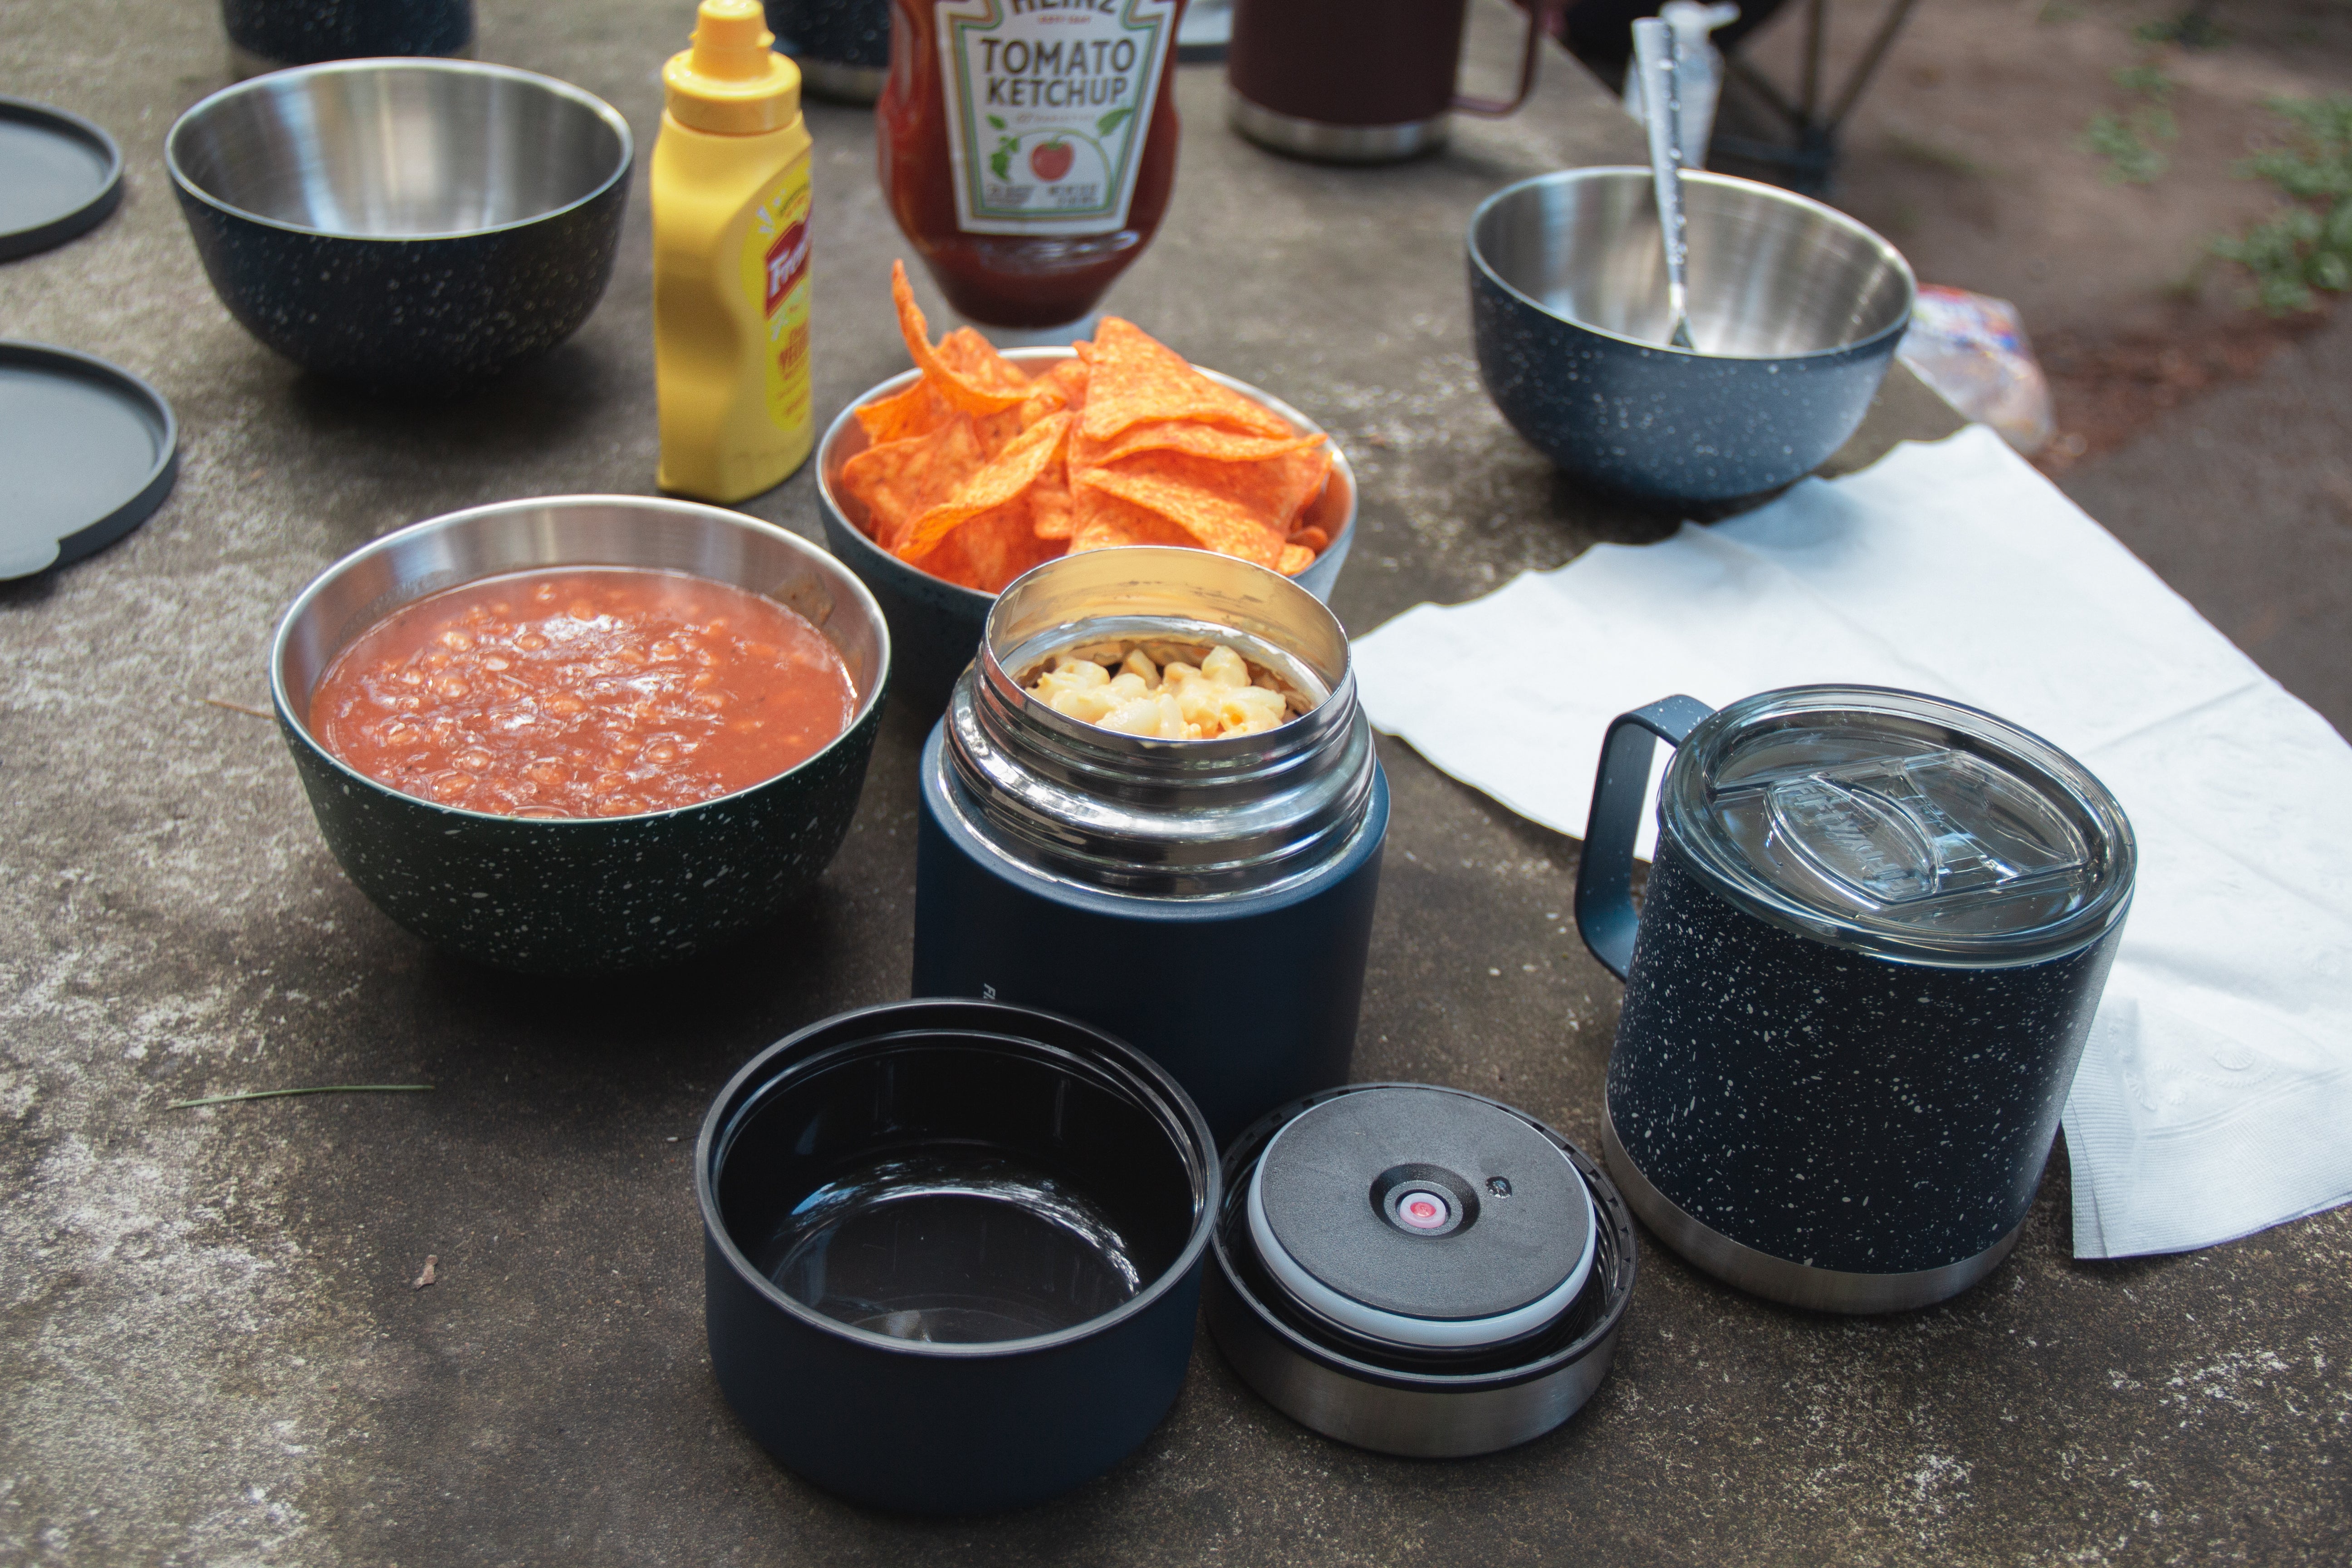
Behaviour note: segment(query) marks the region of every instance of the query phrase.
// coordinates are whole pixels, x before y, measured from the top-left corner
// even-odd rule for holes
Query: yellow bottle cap
[[[781,129],[799,118],[801,78],[797,65],[773,52],[761,0],[700,0],[691,48],[670,58],[662,70],[667,112],[681,124],[698,130],[731,134],[751,134]]]

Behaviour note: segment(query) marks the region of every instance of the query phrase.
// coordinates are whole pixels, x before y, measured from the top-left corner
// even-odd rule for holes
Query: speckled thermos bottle
[[[1630,1205],[1669,1246],[1700,1267],[1755,1294],[1812,1309],[1865,1313],[1920,1307],[1967,1289],[2007,1256],[2032,1202],[2123,925],[2133,887],[2136,846],[2122,808],[2085,768],[2042,740],[1979,710],[1914,693],[1853,686],[1768,691],[1714,712],[1689,698],[1671,698],[1613,721],[1605,743],[1577,889],[1577,917],[1588,945],[1628,984],[1608,1074],[1603,1151]],[[1676,746],[1659,796],[1657,846],[1638,920],[1629,895],[1631,864],[1655,736]]]
[[[1344,630],[1313,595],[1280,575],[1232,557],[1189,549],[1134,547],[1073,553],[1038,567],[998,595],[974,661],[960,679],[922,754],[914,994],[989,997],[1062,1013],[1117,1035],[1160,1061],[1197,1102],[1221,1143],[1279,1104],[1345,1080],[1351,1058],[1388,812],[1388,791],[1356,692]],[[1264,733],[1199,741],[1145,740],[1066,718],[1023,691],[1024,679],[1055,653],[1127,637],[1228,645],[1275,676],[1306,711]]]
[[[889,66],[891,26],[889,0],[764,0],[768,24],[777,39],[776,49],[798,64],[809,90],[817,96],[849,103],[872,103],[879,97]]]
[[[471,57],[475,39],[474,0],[222,0],[224,26],[229,38],[232,70],[241,79],[297,65],[334,59],[382,57]]]

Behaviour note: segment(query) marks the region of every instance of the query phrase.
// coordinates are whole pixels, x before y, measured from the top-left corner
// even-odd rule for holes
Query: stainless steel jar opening
[[[1260,892],[1301,878],[1345,849],[1370,806],[1377,760],[1368,721],[1359,704],[1346,634],[1328,609],[1305,589],[1265,567],[1202,550],[1129,546],[1067,555],[1032,570],[997,597],[974,662],[956,685],[946,712],[947,751],[956,788],[949,803],[992,848],[1048,875],[1088,887],[1171,897],[1213,897]],[[1255,734],[1199,742],[1129,736],[1066,717],[1029,694],[1021,684],[1054,652],[1118,637],[1223,642],[1269,669],[1309,707],[1286,723]]]

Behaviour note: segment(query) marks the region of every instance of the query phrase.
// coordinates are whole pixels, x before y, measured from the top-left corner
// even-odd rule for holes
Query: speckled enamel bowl
[[[1521,181],[1490,196],[1472,216],[1467,247],[1474,339],[1483,384],[1510,425],[1565,469],[1601,489],[1659,505],[1727,500],[1783,487],[1825,461],[1860,426],[1908,323],[1916,286],[1906,259],[1885,239],[1841,213],[1778,187],[1693,170],[1684,175],[1689,258],[1689,318],[1699,353],[1672,348],[1663,253],[1649,170],[1622,167],[1570,170]]]
[[[868,390],[836,416],[816,448],[819,510],[827,544],[872,591],[890,622],[895,647],[894,698],[929,716],[944,707],[950,688],[975,654],[994,595],[944,581],[884,550],[866,532],[864,506],[837,488],[843,466],[869,445],[855,409],[904,391],[920,374],[911,369]],[[1322,495],[1305,511],[1306,521],[1323,528],[1331,542],[1295,581],[1327,603],[1352,543],[1358,489],[1346,455],[1332,442],[1333,469]],[[1300,433],[1322,433],[1321,427],[1283,402],[1230,376],[1203,368],[1202,374],[1277,413]],[[1034,374],[1072,354],[1066,347],[1009,349],[1004,355]]]
[[[327,845],[354,884],[393,920],[429,942],[495,967],[548,974],[650,968],[702,952],[779,914],[806,892],[838,850],[855,813],[874,742],[891,658],[889,630],[873,596],[830,555],[788,531],[741,514],[688,502],[643,497],[583,496],[508,501],[427,520],[373,542],[329,568],[295,600],[278,627],[268,663],[274,710]],[[842,654],[859,700],[845,732],[804,763],[750,788],[682,808],[624,817],[528,819],[457,808],[397,792],[343,763],[317,742],[307,722],[314,689],[341,649],[393,611],[425,595],[496,574],[590,563],[681,570],[768,596],[808,618]]]
[[[214,288],[236,320],[269,348],[320,374],[388,387],[442,387],[488,376],[563,342],[594,310],[613,270],[634,148],[627,122],[608,104],[574,86],[513,68],[437,58],[373,58],[305,66],[246,80],[205,99],[178,119],[166,140],[166,158],[184,215]]]

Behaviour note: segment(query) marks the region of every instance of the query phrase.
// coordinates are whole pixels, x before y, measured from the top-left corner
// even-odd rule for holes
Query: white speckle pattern
[[[1767,368],[1775,379],[1759,376],[1757,361],[1706,357],[1631,344],[1583,330],[1510,295],[1471,265],[1473,332],[1486,390],[1515,429],[1564,468],[1626,494],[1688,501],[1716,501],[1767,491],[1790,483],[1829,458],[1857,427],[1891,360],[1899,333]]]
[[[645,968],[682,959],[775,914],[814,882],[839,849],[855,813],[883,707],[877,701],[835,743],[794,769],[751,789],[678,810],[639,816],[548,821],[458,812],[383,787],[356,788],[313,745],[280,722],[325,840],[352,881],[389,916],[426,941],[495,967],[543,974]]]
[[[1607,1078],[1610,1110],[1628,1153],[1645,1177],[1682,1209],[1726,1237],[1791,1262],[1849,1272],[1895,1273],[1942,1267],[1979,1254],[2022,1221],[2034,1194],[2120,931],[2058,960],[2007,969],[1927,968],[1845,952],[1753,919],[1710,891],[1670,842],[1660,843]]]

